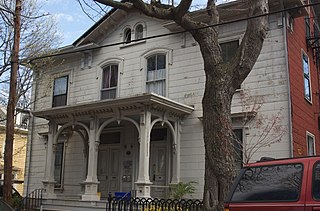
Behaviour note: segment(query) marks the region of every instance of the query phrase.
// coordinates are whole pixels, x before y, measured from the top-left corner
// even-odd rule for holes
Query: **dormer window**
[[[135,38],[136,40],[144,38],[143,37],[143,25],[142,24],[138,24],[135,28]]]
[[[124,40],[123,41],[127,43],[130,43],[131,41],[131,29],[130,28],[126,28],[124,31]]]

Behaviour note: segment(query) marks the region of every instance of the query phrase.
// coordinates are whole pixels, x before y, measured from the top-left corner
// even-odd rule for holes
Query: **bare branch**
[[[119,9],[121,9],[127,11],[131,10],[133,9],[133,5],[131,3],[127,2],[119,2],[111,0],[93,0],[100,3],[106,5]]]

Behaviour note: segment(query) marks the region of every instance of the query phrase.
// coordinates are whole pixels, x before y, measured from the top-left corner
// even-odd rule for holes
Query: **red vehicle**
[[[276,160],[268,158],[263,158],[260,162],[249,164],[243,168],[234,183],[225,204],[225,211],[316,211],[316,210],[320,211],[320,157],[305,157],[301,158],[281,159]]]

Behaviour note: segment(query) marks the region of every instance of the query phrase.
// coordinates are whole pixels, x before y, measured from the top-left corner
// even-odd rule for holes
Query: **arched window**
[[[166,54],[156,54],[147,58],[147,70],[146,87],[146,91],[149,93],[155,93],[164,96],[166,95]]]
[[[135,28],[135,39],[137,40],[138,39],[142,39],[143,37],[143,25],[142,24],[138,24]]]
[[[101,99],[112,99],[116,98],[117,89],[118,79],[118,64],[111,64],[109,65],[108,65],[103,68],[102,79],[101,95]]]
[[[124,40],[123,41],[127,43],[130,43],[131,41],[131,29],[130,28],[126,28],[124,31]]]

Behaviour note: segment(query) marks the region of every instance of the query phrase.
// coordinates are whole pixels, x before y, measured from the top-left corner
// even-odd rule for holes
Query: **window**
[[[112,64],[103,68],[102,79],[102,80],[101,99],[112,99],[116,98],[117,89],[118,77],[118,64]]]
[[[131,29],[130,28],[126,28],[124,31],[124,40],[123,41],[127,43],[130,43],[131,41]]]
[[[224,62],[228,62],[235,54],[239,46],[239,41],[237,40],[235,41],[234,41],[223,43],[220,44],[221,49],[222,53],[222,57]]]
[[[310,76],[309,65],[309,61],[308,57],[304,52],[302,55],[303,70],[304,78],[304,93],[305,99],[311,102],[311,89]]]
[[[314,164],[313,172],[313,176],[312,191],[312,195],[315,200],[320,200],[320,163],[318,160],[318,162]]]
[[[311,32],[310,21],[310,17],[305,17],[305,21],[306,31],[306,38],[310,38],[311,36]]]
[[[147,75],[146,88],[148,93],[155,93],[160,95],[165,96],[166,90],[166,54],[157,54],[151,56],[147,58]]]
[[[143,25],[142,24],[138,24],[135,28],[135,39],[142,39],[143,37]]]
[[[243,160],[243,130],[241,129],[234,129],[233,132],[233,144],[235,155],[235,161],[236,169],[239,170],[242,168]]]
[[[64,77],[57,78],[54,80],[53,97],[52,107],[62,106],[67,105],[67,100],[68,82],[68,76],[62,76]]]
[[[55,188],[61,188],[62,186],[63,171],[64,159],[64,143],[58,143],[56,146],[55,156],[54,171],[54,177],[56,184],[55,183]]]
[[[302,164],[287,164],[283,165],[262,166],[247,168],[246,167],[245,171],[239,181],[231,200],[234,202],[262,202],[285,201],[296,201],[299,199],[301,187],[302,180],[303,166]]]
[[[220,45],[221,48],[223,61],[226,62],[230,61],[230,59],[234,56],[236,52],[239,47],[239,41],[237,40],[235,41],[234,41],[222,43]],[[241,85],[240,84],[237,88],[237,89],[241,89]]]
[[[315,155],[315,144],[314,135],[311,135],[313,134],[307,132],[307,152],[308,154],[306,155],[311,156]]]

